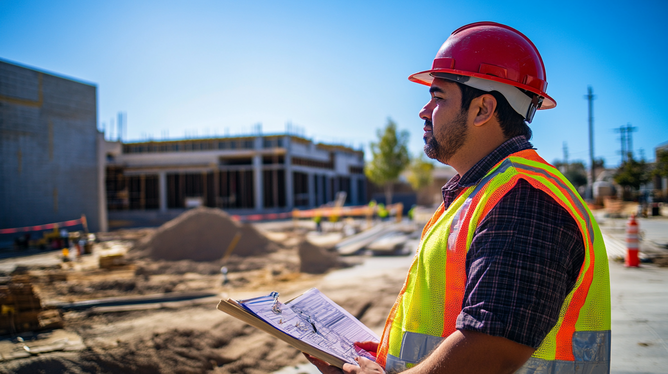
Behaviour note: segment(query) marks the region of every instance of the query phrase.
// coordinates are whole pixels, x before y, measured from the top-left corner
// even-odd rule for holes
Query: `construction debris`
[[[112,254],[99,257],[99,267],[102,269],[109,269],[111,268],[125,265],[125,255],[118,253]]]
[[[0,285],[0,331],[0,335],[4,334],[15,333],[38,330],[48,328],[58,328],[62,327],[62,320],[57,310],[43,310],[40,299],[35,293],[32,284],[27,281],[29,277],[23,275],[13,276],[9,284]]]
[[[303,240],[299,245],[298,250],[300,261],[300,272],[312,274],[321,274],[333,269],[342,268],[352,266],[339,258],[338,253],[330,252],[323,248],[313,244],[307,240]]]

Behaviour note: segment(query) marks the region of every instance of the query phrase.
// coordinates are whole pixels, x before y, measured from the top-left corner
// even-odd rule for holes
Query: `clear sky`
[[[537,46],[547,67],[548,93],[557,100],[557,109],[538,112],[532,124],[534,145],[548,162],[563,158],[563,144],[567,144],[570,160],[589,160],[586,88],[592,85],[595,95],[594,108],[595,156],[605,158],[607,167],[620,164],[620,140],[614,129],[630,123],[638,129],[633,135],[633,149],[637,156],[642,148],[647,160],[654,160],[654,147],[668,141],[665,90],[668,85],[668,21],[668,1],[555,1],[551,2],[480,0],[452,1],[122,1],[56,1],[0,0],[0,59],[93,83],[98,87],[98,125],[100,129],[121,111],[128,113],[127,140],[174,138],[250,133],[259,122],[264,133],[284,132],[288,122],[316,141],[339,143],[366,148],[390,117],[409,133],[411,154],[421,152],[423,123],[417,113],[428,99],[428,88],[407,81],[408,75],[429,68],[437,50],[455,28],[475,21],[493,21],[507,24],[526,34]]]

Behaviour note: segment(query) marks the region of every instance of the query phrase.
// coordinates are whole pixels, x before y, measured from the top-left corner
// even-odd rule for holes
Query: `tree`
[[[668,177],[668,150],[662,150],[657,152],[657,155],[654,169],[652,173],[654,175],[662,177]]]
[[[370,143],[371,152],[373,157],[371,161],[366,164],[365,169],[365,174],[370,181],[385,188],[386,205],[390,205],[392,201],[392,184],[397,181],[399,176],[409,163],[410,159],[407,147],[409,133],[405,130],[398,133],[396,123],[389,118],[385,128],[377,130],[377,134],[379,141]]]
[[[621,186],[622,186],[625,192],[629,193],[633,191],[637,191],[641,186],[649,181],[649,175],[646,164],[644,160],[638,161],[632,158],[626,161],[619,167],[614,176],[614,181]]]
[[[567,169],[565,173],[563,173],[566,178],[577,188],[584,185],[587,185],[588,178],[587,177],[587,172],[585,167],[583,163],[578,161],[571,164]]]
[[[408,182],[410,183],[414,190],[418,190],[431,184],[433,179],[433,173],[434,165],[430,162],[424,157],[424,153],[420,153],[417,157],[413,158],[409,166],[409,173],[407,177]]]
[[[569,180],[574,187],[579,190],[579,186],[580,187],[587,184],[587,171],[582,161],[577,161],[567,164],[559,161],[555,161],[554,166],[561,171],[565,177]]]

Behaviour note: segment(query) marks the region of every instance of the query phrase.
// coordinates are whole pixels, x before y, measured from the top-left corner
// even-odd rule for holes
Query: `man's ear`
[[[474,126],[482,126],[490,121],[490,120],[495,118],[495,112],[497,104],[497,100],[493,95],[489,94],[484,94],[472,100],[471,107],[474,111],[475,115],[473,121]]]

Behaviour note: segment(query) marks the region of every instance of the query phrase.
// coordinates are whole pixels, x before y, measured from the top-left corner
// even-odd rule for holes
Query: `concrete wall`
[[[100,162],[97,137],[96,86],[59,77],[6,62],[0,60],[0,160],[0,228],[10,228],[76,219],[85,214],[92,232],[105,229],[103,220],[106,212],[101,211],[100,195],[104,190],[100,185]]]

